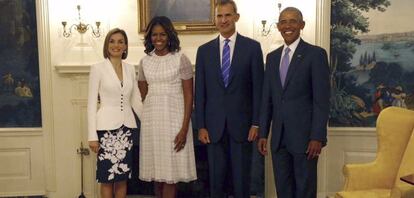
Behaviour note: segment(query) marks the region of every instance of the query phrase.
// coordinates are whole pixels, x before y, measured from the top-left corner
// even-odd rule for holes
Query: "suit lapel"
[[[240,65],[239,62],[240,59],[241,60],[240,56],[241,57],[243,53],[243,48],[238,46],[243,46],[243,36],[242,36],[239,34],[237,34],[232,57],[231,62],[229,77],[229,81],[228,85],[229,87],[231,83],[237,71],[238,71],[237,66]]]
[[[109,59],[107,59],[105,64],[107,69],[110,74],[110,80],[111,78],[113,82],[117,84],[118,88],[122,89],[122,87],[121,87],[119,79]],[[123,70],[125,69],[123,68],[122,68]],[[124,71],[123,74],[124,76]]]
[[[221,68],[220,53],[221,53],[220,48],[220,40],[218,36],[213,43],[212,46],[211,50],[212,58],[212,65],[213,65],[217,75],[216,78],[218,82],[223,88],[225,87],[224,84],[222,76]]]
[[[280,63],[281,55],[283,50],[283,46],[279,48],[278,48],[275,54],[274,60],[273,60],[275,64],[274,63],[276,74],[276,83],[278,88],[281,88],[278,90],[282,90],[282,86],[280,76]]]
[[[304,44],[302,40],[301,39],[294,53],[290,63],[285,81],[284,91],[289,84],[289,82],[293,75],[295,73],[299,66],[302,58],[303,56],[303,52],[305,48]]]
[[[129,77],[128,74],[130,73],[126,71],[128,70],[126,69],[128,69],[126,65],[125,66],[124,62],[122,62],[122,66],[123,80],[123,86],[121,86],[121,90],[122,89],[128,86],[127,83],[128,85],[129,79],[128,81]]]

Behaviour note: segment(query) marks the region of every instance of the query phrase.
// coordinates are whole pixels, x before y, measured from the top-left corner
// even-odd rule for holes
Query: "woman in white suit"
[[[126,197],[127,185],[127,179],[131,177],[133,136],[136,137],[134,128],[138,128],[133,114],[133,110],[138,116],[141,112],[142,106],[140,94],[138,90],[135,71],[135,67],[122,61],[128,54],[128,40],[125,31],[117,28],[108,32],[106,36],[103,49],[104,61],[91,66],[89,81],[88,109],[88,139],[90,149],[98,155],[96,178],[101,185],[101,198],[113,197],[114,194],[116,198]],[[99,110],[97,108],[99,102]]]

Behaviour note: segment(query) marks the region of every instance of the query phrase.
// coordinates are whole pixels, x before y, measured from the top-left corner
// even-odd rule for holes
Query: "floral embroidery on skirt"
[[[98,131],[98,136],[100,147],[98,154],[96,178],[99,183],[109,183],[127,180],[129,178],[131,178],[131,169],[133,161],[132,151],[133,141],[133,133],[131,129],[122,125],[119,129],[102,131]]]

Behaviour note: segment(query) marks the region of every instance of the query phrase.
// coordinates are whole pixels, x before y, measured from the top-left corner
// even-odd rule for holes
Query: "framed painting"
[[[332,0],[331,9],[331,70],[332,74],[331,79],[332,88],[330,126],[335,127],[374,127],[379,113],[385,108],[392,106],[414,109],[414,26],[406,24],[412,24],[414,2],[410,0],[396,0],[352,1]]]
[[[150,21],[154,16],[165,16],[171,19],[175,27],[178,32],[189,33],[204,33],[213,32],[217,29],[215,28],[214,15],[214,5],[216,2],[216,0],[138,0],[139,10],[139,32],[145,32],[146,27]]]
[[[39,70],[39,60],[36,17],[36,0],[14,0],[6,1],[2,0],[0,3],[0,11],[2,15],[0,22],[0,75],[1,79],[0,84],[0,127],[5,128],[28,127],[41,127],[41,104],[40,93]]]

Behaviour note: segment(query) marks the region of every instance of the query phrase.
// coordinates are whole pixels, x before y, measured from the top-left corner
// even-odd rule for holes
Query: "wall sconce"
[[[96,26],[95,28],[90,24],[86,24],[82,22],[81,18],[80,9],[81,9],[80,5],[77,5],[78,14],[79,22],[78,24],[72,24],[68,29],[66,28],[67,24],[67,22],[66,21],[62,21],[63,29],[63,36],[66,38],[70,37],[72,33],[72,29],[78,30],[77,31],[81,34],[83,34],[91,28],[92,34],[95,38],[97,38],[101,36],[100,27],[101,22],[97,21],[95,22]]]
[[[261,35],[264,36],[268,36],[272,29],[273,28],[277,25],[277,22],[275,22],[271,23],[269,27],[267,28],[266,29],[267,20],[263,20],[261,21],[262,27]],[[282,4],[280,3],[278,3],[277,5],[278,7],[279,13],[280,15],[281,9]]]

